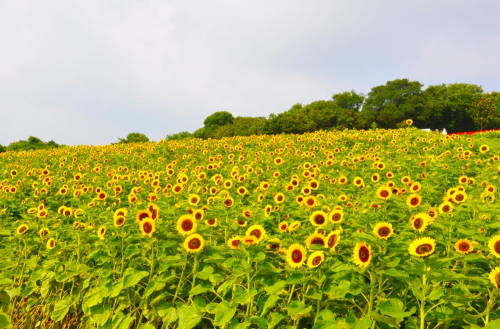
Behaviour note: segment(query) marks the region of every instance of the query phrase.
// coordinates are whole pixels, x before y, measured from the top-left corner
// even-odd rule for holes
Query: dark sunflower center
[[[321,225],[325,223],[325,217],[323,215],[319,214],[314,217],[314,222],[319,225]]]
[[[277,200],[280,201],[284,200],[283,199],[283,197],[282,196],[278,196]]]
[[[200,242],[199,238],[194,238],[189,241],[188,245],[191,250],[195,250],[196,249],[201,245],[201,240]]]
[[[50,243],[50,245],[52,248],[55,247],[55,242],[53,239]]]
[[[382,191],[381,192],[381,196],[385,198],[386,196],[387,198],[389,194],[388,191],[384,190]]]
[[[311,244],[315,244],[324,245],[324,240],[318,237],[315,238],[311,240]]]
[[[281,226],[281,230],[286,230],[287,226],[288,225],[284,224]]]
[[[368,261],[369,257],[369,251],[367,247],[363,246],[359,249],[359,251],[358,256],[359,254],[359,259],[364,263],[366,263]]]
[[[202,218],[202,214],[200,213],[196,213],[195,216],[196,219],[201,219]]]
[[[495,242],[494,247],[495,252],[498,254],[500,254],[500,241],[496,241],[498,242]]]
[[[292,260],[297,263],[300,263],[302,260],[303,256],[301,251],[299,250],[294,250],[292,253]]]
[[[311,206],[314,204],[314,200],[312,199],[308,199],[307,202],[308,205]]]
[[[380,227],[382,228],[379,228],[378,232],[379,236],[384,237],[388,236],[390,232],[389,228],[385,227]]]
[[[337,240],[337,235],[335,234],[331,236],[330,236],[328,240],[328,246],[331,248],[336,244]]]
[[[192,230],[193,224],[190,220],[185,220],[184,222],[183,220],[182,226],[183,230],[188,231]]]
[[[419,254],[424,254],[432,251],[432,245],[428,244],[421,244],[423,245],[419,245],[416,249],[416,252]]]
[[[233,240],[235,241],[231,241],[233,242],[231,243],[233,247],[238,247],[240,240]]]
[[[144,232],[147,234],[151,233],[152,229],[152,225],[148,222],[146,222],[143,226]]]
[[[450,207],[447,205],[443,207],[443,211],[446,212],[448,212]]]
[[[413,206],[418,205],[418,198],[412,198],[411,201],[411,203]]]
[[[463,251],[467,251],[469,248],[469,244],[465,242],[464,242],[459,245],[459,249]]]
[[[209,219],[207,222],[211,225],[215,224],[215,219]]]
[[[335,213],[332,217],[334,221],[339,221],[341,219],[341,215],[339,213]]]
[[[321,258],[322,257],[318,256],[316,257],[312,260],[312,264],[315,266],[319,265],[321,262]]]
[[[462,201],[464,198],[464,196],[460,194],[459,193],[456,197],[457,202],[458,201]]]
[[[414,220],[414,228],[418,230],[423,226],[423,222],[422,219],[418,218]]]

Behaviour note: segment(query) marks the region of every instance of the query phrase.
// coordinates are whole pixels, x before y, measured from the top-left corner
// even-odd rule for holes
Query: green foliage
[[[332,97],[333,100],[340,108],[357,112],[360,110],[363,105],[366,96],[362,94],[358,94],[353,90],[349,92],[334,94]]]
[[[21,140],[17,142],[10,143],[6,148],[0,145],[0,152],[11,151],[24,151],[37,150],[55,148],[62,146],[56,143],[52,140],[46,143],[34,136],[30,136],[27,140]]]
[[[187,131],[183,131],[183,132],[176,133],[171,135],[167,135],[166,141],[173,140],[180,140],[188,138],[193,137],[193,135]]]
[[[495,107],[494,102],[486,97],[482,97],[478,102],[473,103],[473,105],[467,109],[467,112],[473,120],[479,130],[481,130],[493,127],[497,125],[499,120],[499,110]]]
[[[222,126],[233,123],[234,118],[232,114],[226,111],[218,111],[207,117],[204,121],[204,123],[205,127],[216,126]]]
[[[126,139],[120,138],[119,137],[119,142],[120,144],[125,143],[141,143],[148,142],[150,141],[148,137],[146,135],[139,133],[133,132],[135,133],[132,133],[128,134]]]

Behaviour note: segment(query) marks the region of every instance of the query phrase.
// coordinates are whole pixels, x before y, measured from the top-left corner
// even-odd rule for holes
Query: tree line
[[[267,117],[235,117],[227,111],[219,111],[212,114],[204,120],[204,126],[192,133],[185,131],[166,136],[168,141],[188,138],[217,139],[225,137],[258,135],[265,134],[298,134],[320,130],[395,128],[406,126],[405,121],[411,119],[417,128],[429,128],[433,130],[446,129],[449,133],[500,128],[500,92],[485,93],[480,85],[462,83],[431,85],[424,89],[422,83],[405,79],[396,79],[379,86],[373,87],[367,95],[350,91],[334,94],[330,100],[319,100],[306,105],[298,103],[294,105],[287,111],[277,114],[271,114]],[[0,145],[0,152],[11,151],[22,151],[55,148],[62,146],[52,141],[46,143],[35,137],[31,136],[26,140],[11,143],[7,147]],[[125,138],[119,138],[119,143],[149,142],[149,137],[140,133],[131,133]]]
[[[267,117],[235,117],[227,111],[216,112],[206,118],[203,126],[193,133],[183,132],[167,136],[168,140],[181,139],[191,137],[207,139],[211,138],[218,139],[224,137],[290,133],[298,134],[320,130],[395,128],[406,126],[405,121],[411,119],[417,128],[429,128],[433,130],[445,129],[449,132],[458,132],[500,128],[500,92],[484,93],[482,86],[462,83],[431,85],[424,89],[420,82],[407,79],[397,79],[375,87],[366,95],[352,91],[334,94],[330,100],[321,100],[305,105],[296,103],[287,111],[277,114],[272,114]]]

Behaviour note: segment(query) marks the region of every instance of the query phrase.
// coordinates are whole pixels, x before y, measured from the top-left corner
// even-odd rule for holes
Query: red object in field
[[[492,129],[490,130],[474,131],[464,132],[460,132],[450,133],[447,135],[462,135],[466,134],[467,135],[471,135],[477,133],[489,132],[494,131],[500,131],[500,129]]]

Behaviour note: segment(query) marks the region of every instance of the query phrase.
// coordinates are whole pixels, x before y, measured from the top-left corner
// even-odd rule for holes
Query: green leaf
[[[206,265],[203,269],[202,271],[196,273],[196,276],[201,279],[204,280],[208,280],[209,277],[214,271],[213,267],[209,265]]]
[[[281,290],[289,284],[285,281],[281,280],[277,282],[272,286],[268,289],[267,293],[270,295],[280,290]]]
[[[496,319],[496,320],[489,322],[488,323],[484,328],[485,329],[495,329],[500,328],[500,319]]]
[[[431,300],[436,300],[442,297],[444,294],[442,290],[438,288],[436,288],[431,291],[431,293],[426,297]]]
[[[183,304],[181,308],[179,310],[179,329],[189,329],[193,328],[198,325],[201,321],[202,319],[201,315],[197,309],[194,305],[188,306],[187,304]]]
[[[189,293],[191,296],[200,294],[204,293],[208,291],[212,291],[213,289],[213,287],[210,282],[208,282],[204,281],[194,287]]]
[[[163,322],[168,326],[168,324],[175,322],[178,318],[178,313],[173,303],[167,303],[167,302],[163,300],[159,302],[157,310],[159,316],[162,317]]]
[[[165,277],[156,275],[156,276],[152,278],[150,282],[148,284],[144,293],[144,297],[148,297],[150,295],[155,291],[157,291],[163,289],[167,282],[171,281],[175,278],[175,274],[171,274]]]
[[[124,271],[123,278],[123,289],[134,286],[135,285],[143,278],[149,275],[149,273],[145,271],[138,271],[131,267],[129,267]]]
[[[125,249],[124,254],[125,258],[130,258],[141,253],[141,250],[139,245],[135,244],[129,244]]]
[[[268,328],[273,328],[277,325],[284,319],[286,318],[286,315],[277,312],[273,312],[270,316],[270,321],[268,324]]]
[[[6,328],[11,326],[11,321],[10,316],[5,313],[1,312],[0,313],[0,329]]]
[[[413,308],[409,311],[408,312],[404,312],[404,305],[402,301],[398,299],[394,298],[392,298],[385,301],[381,304],[375,307],[383,314],[394,318],[401,319],[402,319],[409,316],[415,312],[415,308]]]
[[[232,309],[229,305],[229,302],[224,300],[225,301],[223,301],[217,305],[215,312],[215,319],[214,323],[219,326],[223,326],[231,320],[236,312],[237,308],[238,307],[232,307]]]
[[[261,318],[262,316],[262,315],[266,314],[267,310],[275,306],[277,301],[281,298],[275,294],[271,294],[265,303],[263,309],[262,308]]]
[[[58,301],[54,304],[54,309],[50,316],[52,320],[56,321],[54,322],[62,321],[71,307],[73,299],[71,296],[68,296],[63,299]]]
[[[7,310],[9,306],[10,302],[10,296],[3,290],[1,290],[0,293],[0,309],[2,309]]]
[[[307,280],[304,274],[300,273],[294,273],[288,277],[286,281],[289,284],[302,284],[306,282]]]
[[[369,329],[371,326],[373,321],[372,320],[367,318],[362,318],[364,319],[360,319],[356,324],[355,329]]]
[[[332,284],[329,290],[325,292],[332,297],[331,298],[339,299],[344,298],[349,289],[352,283],[346,280],[343,280],[336,286]]]
[[[104,303],[97,305],[94,306],[90,308],[91,318],[99,325],[103,325],[107,322],[109,317],[111,316],[112,310],[111,304],[108,302],[109,303]]]
[[[401,270],[397,270],[393,268],[390,269],[385,271],[384,270],[384,274],[397,278],[404,279],[409,279],[409,276],[407,272]]]
[[[115,314],[113,318],[112,325],[113,329],[129,329],[131,324],[135,319],[136,318],[129,315],[126,315],[122,312],[120,311]]]
[[[301,301],[293,301],[287,306],[288,315],[295,319],[303,315],[307,314],[312,310],[312,306],[305,307],[304,303]]]

